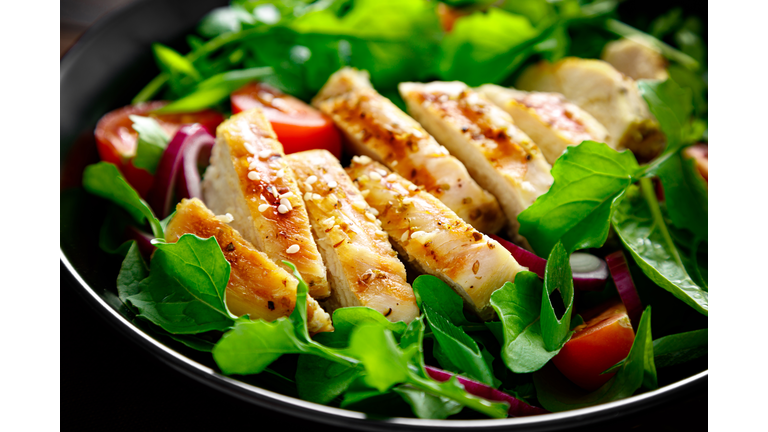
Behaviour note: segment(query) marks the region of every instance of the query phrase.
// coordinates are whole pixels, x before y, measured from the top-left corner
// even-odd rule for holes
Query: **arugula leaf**
[[[681,146],[685,144],[691,127],[690,117],[693,111],[691,90],[682,88],[671,78],[664,81],[644,80],[638,81],[638,87],[651,112],[656,118],[667,139],[667,147],[658,159],[663,160],[669,155],[679,150]]]
[[[641,269],[652,281],[704,315],[708,315],[708,292],[694,282],[687,272],[678,250],[671,236],[661,213],[650,179],[645,178],[640,180],[640,188],[634,186],[630,188],[626,198],[621,202],[614,213],[612,223],[615,230]]]
[[[130,217],[120,208],[114,205],[110,205],[99,232],[99,245],[100,249],[109,254],[125,256],[130,246],[130,241],[126,241],[125,236],[125,231],[130,222]]]
[[[230,265],[226,260],[215,238],[203,239],[191,234],[185,234],[175,243],[156,243],[157,250],[152,257],[150,275],[140,283],[136,293],[124,298],[140,312],[139,316],[147,319],[171,333],[190,334],[214,330],[224,330],[230,327],[237,317],[231,314],[225,305],[225,294],[230,272]]]
[[[437,277],[430,275],[420,275],[413,282],[412,287],[419,307],[421,308],[425,304],[457,326],[462,326],[470,324],[463,313],[463,299],[449,286]]]
[[[136,153],[132,161],[135,166],[146,170],[152,174],[155,174],[157,166],[170,140],[170,138],[155,119],[136,115],[130,115],[129,118],[133,123],[132,127],[138,134],[137,148]]]
[[[128,250],[124,259],[121,265],[117,280],[117,288],[119,297],[122,302],[131,308],[128,298],[132,296],[140,293],[140,283],[149,276],[149,269],[142,256],[136,241],[130,241]]]
[[[392,390],[400,395],[412,408],[415,415],[420,418],[433,419],[445,419],[449,416],[459,413],[463,409],[463,405],[456,401],[443,396],[436,396],[431,394],[407,385],[401,385]]]
[[[127,182],[114,164],[103,162],[99,162],[85,167],[83,178],[83,187],[89,192],[109,200],[125,209],[137,222],[142,223],[145,219],[149,221],[153,233],[156,238],[163,239],[164,235],[160,222],[155,216],[149,206]]]
[[[518,216],[521,234],[526,237],[540,256],[549,255],[556,242],[561,241],[568,252],[586,248],[602,246],[608,235],[611,212],[633,181],[633,177],[638,170],[638,164],[630,151],[618,152],[610,149],[607,145],[590,141],[585,141],[577,146],[569,147],[556,162],[551,171],[554,178],[554,183],[548,192],[540,197]]]
[[[679,228],[688,229],[701,239],[708,239],[708,189],[706,183],[699,173],[694,160],[689,158],[685,158],[681,152],[670,158],[658,168],[657,173],[663,185],[667,211],[674,225]]]
[[[155,42],[152,47],[157,62],[163,70],[172,74],[176,73],[189,76],[196,80],[200,80],[201,76],[192,63],[192,62],[174,50],[164,45]]]
[[[515,373],[529,373],[538,370],[560,351],[559,350],[549,351],[545,345],[541,330],[540,311],[542,302],[543,284],[535,273],[527,272],[520,272],[515,277],[515,283],[507,282],[503,287],[497,290],[492,294],[490,303],[496,311],[501,320],[503,335],[502,349],[501,353],[502,359],[508,368]]]
[[[653,348],[656,367],[661,368],[680,364],[707,355],[708,351],[708,329],[702,329],[689,332],[666,336],[653,341]]]
[[[651,384],[655,383],[655,368],[653,364],[653,348],[651,332],[650,309],[649,305],[643,314],[631,349],[626,361],[622,364],[613,378],[601,387],[593,392],[585,392],[567,379],[552,364],[533,374],[538,399],[544,408],[550,411],[557,412],[592,406],[628,397],[640,388],[644,382]]]
[[[545,348],[550,351],[557,351],[569,340],[571,332],[571,317],[573,309],[573,301],[574,297],[573,282],[568,253],[559,241],[554,247],[548,258],[545,273],[541,307],[541,331]],[[565,311],[562,317],[558,319],[554,310],[550,297],[555,291],[559,292],[565,306]]]
[[[282,317],[272,322],[261,320],[254,321],[244,320],[239,320],[235,323],[234,328],[223,335],[212,351],[213,357],[222,372],[226,374],[255,374],[261,372],[282,354],[303,352],[303,344],[296,336],[293,325],[288,319]]]
[[[207,38],[215,37],[228,32],[239,32],[245,27],[255,24],[255,17],[241,6],[234,4],[228,7],[220,7],[213,10],[203,18],[198,26],[198,33]]]

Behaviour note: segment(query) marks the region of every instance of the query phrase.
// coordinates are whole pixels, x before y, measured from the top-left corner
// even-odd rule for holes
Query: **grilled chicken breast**
[[[295,306],[297,281],[293,276],[273,262],[266,254],[257,250],[236,231],[224,222],[225,217],[214,215],[199,199],[184,199],[177,205],[175,214],[167,226],[165,235],[167,242],[175,242],[184,234],[190,233],[202,238],[215,237],[224,255],[231,267],[230,276],[226,290],[226,301],[229,311],[239,316],[250,314],[251,319],[261,319],[272,321],[280,317],[290,315]],[[313,333],[333,331],[330,317],[312,297],[307,298],[307,316],[309,331]]]
[[[513,281],[517,272],[527,269],[518,264],[509,252],[492,239],[482,234],[460,218],[437,198],[421,190],[407,180],[366,157],[354,157],[347,172],[361,191],[369,205],[378,211],[378,217],[396,249],[423,273],[432,274],[450,285],[464,300],[467,307],[483,319],[492,319],[494,312],[489,303],[491,293],[508,281]]]
[[[589,113],[607,129],[609,134],[608,146],[620,150],[626,148],[630,149],[642,160],[649,160],[659,153],[665,145],[665,139],[656,120],[650,112],[647,105],[640,95],[634,80],[622,74],[609,64],[601,60],[574,58],[566,58],[553,64],[543,61],[526,69],[517,81],[516,87],[523,90],[561,93],[564,97]]]
[[[270,125],[259,108],[254,108],[235,115],[218,126],[216,143],[212,151],[211,166],[207,169],[202,186],[204,201],[211,210],[218,214],[230,213],[235,218],[231,225],[239,231],[243,237],[281,266],[283,259],[293,263],[309,286],[310,294],[318,300],[330,296],[330,287],[326,277],[326,269],[312,236],[310,222],[292,171],[284,159],[283,149]]]
[[[667,70],[668,62],[660,51],[648,45],[633,39],[622,38],[618,40],[610,42],[604,47],[601,57],[603,60],[609,63],[620,72],[635,80],[644,79],[649,79],[666,80],[669,76]]]
[[[414,83],[401,83],[399,89],[409,111],[437,140],[462,161],[479,184],[497,197],[509,221],[509,234],[518,243],[530,249],[530,245],[518,233],[519,225],[516,217],[542,194],[547,192],[553,181],[550,171],[551,167],[537,146],[526,134],[516,127],[509,114],[483,98],[462,82],[433,82],[428,84]]]
[[[410,322],[420,314],[411,286],[406,282],[406,271],[375,216],[376,210],[369,207],[363,196],[350,179],[337,159],[327,150],[313,150],[289,155],[285,158],[293,170],[301,190],[319,249],[329,270],[329,280],[331,284],[331,296],[323,304],[329,310],[351,306],[367,306],[380,312],[392,322],[401,321]]]
[[[367,72],[344,68],[332,75],[312,103],[332,119],[345,135],[353,153],[369,156],[421,187],[439,199],[466,221],[482,232],[495,233],[506,223],[495,197],[480,187],[470,176],[463,164],[438,143],[415,121],[390,101],[374,90],[369,81]]]
[[[527,92],[486,83],[477,89],[480,94],[503,109],[512,116],[514,123],[536,143],[550,164],[554,164],[558,157],[565,151],[568,146],[577,145],[586,140],[591,140],[599,142],[607,142],[608,132],[595,118],[574,104],[569,102],[561,95],[556,93]]]

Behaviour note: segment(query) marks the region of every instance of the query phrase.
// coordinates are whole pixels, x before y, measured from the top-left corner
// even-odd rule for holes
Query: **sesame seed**
[[[270,207],[268,204],[262,204],[258,206],[258,208],[259,212],[263,213],[264,212]]]
[[[303,197],[304,201],[311,201],[312,197],[312,193],[310,192],[306,192]]]
[[[389,164],[393,167],[397,166],[398,165],[398,161],[396,160],[393,161]]]
[[[283,178],[285,174],[285,173],[284,169],[279,169],[276,174],[277,178]]]
[[[310,185],[314,183],[318,180],[317,176],[313,175],[311,175],[306,179],[306,183],[309,185]]]
[[[392,182],[397,180],[397,175],[393,173],[394,174],[389,174],[386,178],[387,181]]]
[[[291,210],[292,209],[292,205],[290,201],[286,198],[281,198],[280,200],[281,206],[285,206],[288,210]]]
[[[365,198],[370,194],[370,190],[363,190],[362,192],[361,190],[361,195]]]
[[[305,188],[309,190],[310,192],[313,188],[313,187],[311,183],[305,181],[304,184]]]
[[[329,182],[328,183],[328,187],[331,188],[336,188],[338,185],[336,181],[331,181]]]
[[[258,181],[260,180],[260,176],[257,172],[253,171],[250,171],[248,174],[248,178],[253,181]]]
[[[410,234],[408,230],[406,230],[403,234],[400,239],[401,242],[404,242],[408,240]]]
[[[320,201],[322,198],[322,196],[316,193],[313,193],[312,196],[312,200],[316,201]]]
[[[278,207],[278,211],[280,214],[284,214],[288,212],[289,210],[285,205],[281,204]]]
[[[267,149],[260,151],[258,154],[259,158],[264,159],[268,158],[272,153],[271,150],[268,150]]]
[[[249,170],[254,170],[258,168],[260,164],[261,163],[257,160],[252,160],[249,166]]]
[[[377,172],[374,171],[370,173],[370,178],[375,181],[380,181],[382,178],[382,176]]]
[[[381,169],[374,170],[377,172],[383,177],[387,176],[388,172],[386,170],[382,169]]]
[[[280,195],[280,198],[287,198],[295,196],[295,194],[291,191],[289,191],[285,193]]]
[[[244,143],[244,147],[249,153],[254,154],[256,153],[256,151],[252,144],[246,143]]]
[[[356,209],[357,210],[362,211],[366,209],[367,205],[368,204],[363,201],[356,201],[352,203],[352,207]]]
[[[418,190],[418,186],[414,185],[416,184],[412,184],[408,186],[408,190],[412,192]]]
[[[247,158],[246,156],[246,161],[250,163],[253,162],[253,157],[249,156]]]
[[[407,197],[402,200],[403,205],[404,204],[407,205],[413,202],[413,199],[409,197]]]
[[[413,239],[417,239],[427,234],[426,232],[422,231],[416,231],[411,234],[411,238]]]
[[[359,155],[361,156],[355,156],[352,158],[353,162],[363,164],[367,164],[373,161],[370,157],[363,155]]]
[[[365,213],[366,218],[370,220],[371,221],[375,221],[376,219],[376,217],[372,214],[368,212]]]
[[[300,246],[296,244],[294,244],[292,245],[286,249],[286,253],[291,254],[293,254],[299,252],[300,248]]]
[[[375,216],[378,216],[379,214],[378,210],[374,208],[369,208],[371,209],[367,210]]]
[[[233,221],[234,219],[234,217],[229,213],[224,214],[226,215],[220,215],[216,216],[216,219],[224,223],[229,223]]]

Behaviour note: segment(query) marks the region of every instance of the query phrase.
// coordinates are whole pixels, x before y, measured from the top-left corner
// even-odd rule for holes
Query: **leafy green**
[[[687,272],[679,252],[669,232],[662,215],[650,179],[641,179],[640,188],[633,186],[615,211],[612,223],[615,230],[643,272],[654,282],[704,315],[708,315],[708,293],[694,282]]]
[[[574,295],[573,282],[568,253],[559,241],[552,250],[547,261],[544,280],[544,289],[542,293],[542,302],[540,307],[541,319],[541,331],[546,349],[550,351],[558,351],[570,338],[571,323]],[[557,316],[551,301],[551,295],[558,291],[565,307],[565,311],[559,320]]]
[[[123,292],[125,300],[140,312],[139,316],[147,319],[171,333],[190,334],[199,333],[211,330],[224,330],[230,327],[237,317],[230,313],[225,304],[225,294],[231,267],[224,257],[215,238],[203,239],[191,234],[185,234],[175,243],[156,243],[157,250],[151,259],[149,276],[139,284],[137,292],[127,296],[128,292],[136,287],[126,286]]]
[[[121,267],[117,280],[117,287],[120,300],[127,305],[130,305],[127,299],[132,296],[140,293],[140,283],[149,276],[149,269],[142,256],[136,241],[129,241],[129,248],[123,261]]]
[[[397,393],[411,406],[414,413],[418,418],[440,419],[444,419],[451,415],[459,413],[463,409],[463,405],[456,401],[443,396],[436,396],[426,392],[407,385],[402,385],[392,389]]]
[[[156,120],[150,117],[146,117],[134,115],[130,115],[129,118],[133,123],[132,127],[138,133],[138,137],[136,154],[133,159],[134,166],[144,169],[154,175],[161,157],[169,142],[170,138]]]
[[[167,72],[173,74],[181,74],[189,76],[196,80],[200,80],[201,78],[200,73],[197,71],[192,62],[174,50],[164,45],[157,43],[155,43],[151,46],[158,64]]]
[[[604,144],[584,140],[579,146],[569,147],[553,166],[552,171],[554,183],[548,192],[541,196],[529,207],[518,216],[521,234],[526,237],[540,256],[549,255],[556,242],[561,241],[569,253],[578,249],[601,246],[607,238],[611,212],[633,181],[633,176],[638,170],[637,162],[630,151],[616,152]]]
[[[428,304],[434,311],[447,319],[453,324],[457,326],[461,326],[469,324],[463,313],[463,299],[450,288],[445,282],[434,276],[425,274],[417,277],[412,284],[413,289],[417,302],[420,308],[424,304]]]
[[[103,162],[99,162],[85,168],[83,176],[83,185],[86,190],[91,193],[107,199],[124,208],[137,222],[141,223],[145,220],[149,221],[153,233],[156,238],[164,239],[163,230],[159,221],[155,216],[149,206],[127,182],[114,164]]]
[[[656,164],[665,160],[670,155],[678,151],[682,145],[686,144],[691,132],[692,123],[690,121],[690,116],[693,111],[692,97],[690,89],[682,88],[673,80],[669,79],[664,81],[642,80],[638,81],[638,87],[651,112],[656,118],[667,139],[667,147],[657,160]]]
[[[600,388],[592,392],[586,392],[573,384],[566,378],[551,364],[533,375],[539,401],[546,410],[557,412],[592,406],[628,397],[641,387],[645,382],[652,386],[655,382],[655,368],[653,364],[653,350],[649,305],[643,313],[634,342],[626,360],[620,367],[615,376]]]
[[[515,277],[515,283],[507,282],[503,287],[495,291],[491,296],[491,303],[501,320],[503,327],[503,341],[501,355],[504,362],[510,370],[516,373],[529,373],[538,370],[560,351],[559,350],[549,351],[544,343],[541,330],[540,311],[542,302],[543,284],[536,274],[529,272],[520,272]]]
[[[708,239],[708,193],[707,184],[697,169],[695,160],[684,157],[682,153],[677,153],[658,168],[657,173],[662,182],[666,204],[667,211],[675,226],[689,230],[702,239]]]
[[[708,351],[708,329],[702,329],[689,332],[666,336],[653,341],[653,349],[655,357],[655,363],[657,368],[661,368],[680,364],[707,355]]]
[[[243,28],[255,23],[255,17],[241,6],[234,4],[228,7],[224,7],[216,8],[203,18],[198,26],[198,32],[202,35],[209,38],[215,37],[228,32],[240,32]]]

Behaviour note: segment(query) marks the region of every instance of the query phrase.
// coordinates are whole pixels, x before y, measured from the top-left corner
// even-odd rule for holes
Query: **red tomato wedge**
[[[599,388],[612,377],[614,373],[601,375],[601,373],[625,358],[631,350],[635,335],[625,307],[620,301],[612,301],[597,307],[594,311],[583,314],[583,318],[588,318],[586,322],[577,328],[573,336],[553,359],[555,366],[569,379],[580,387],[588,391],[593,391]]]
[[[338,131],[330,118],[300,100],[263,83],[251,83],[239,89],[231,95],[231,103],[233,114],[256,107],[262,108],[266,117],[270,122],[286,154],[294,153],[312,149],[324,149],[329,151],[340,160],[341,156],[341,139]]]
[[[132,127],[132,122],[128,116],[133,115],[147,116],[155,118],[171,139],[184,124],[199,123],[213,133],[218,125],[224,120],[221,114],[212,110],[206,110],[190,113],[168,114],[157,115],[149,113],[167,104],[165,101],[154,101],[135,105],[131,105],[109,112],[100,119],[95,130],[95,136],[99,155],[102,160],[116,165],[128,181],[143,198],[152,186],[153,176],[145,170],[134,167],[131,160],[135,154],[137,145],[138,134]]]

